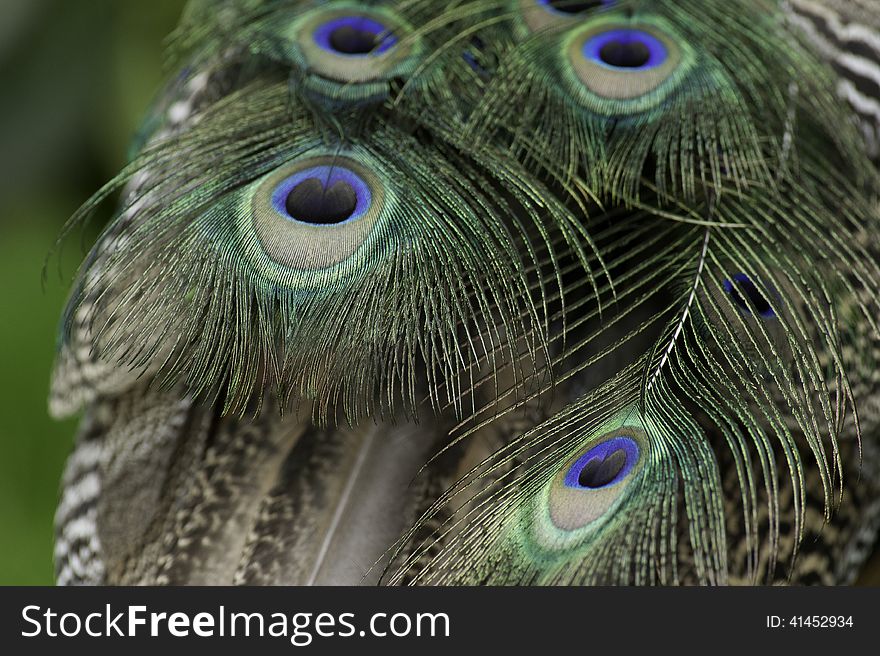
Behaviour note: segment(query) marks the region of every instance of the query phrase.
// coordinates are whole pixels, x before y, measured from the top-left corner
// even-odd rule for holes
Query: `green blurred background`
[[[58,320],[75,268],[95,232],[77,233],[66,242],[59,275],[58,257],[51,260],[45,289],[40,280],[43,264],[65,219],[123,164],[129,141],[164,77],[163,41],[180,16],[184,0],[0,0],[0,281],[0,584],[52,584],[52,520],[63,462],[72,445],[76,421],[56,423],[47,416],[46,401]]]
[[[63,257],[50,260],[46,287],[41,284],[42,267],[66,218],[123,165],[130,139],[165,77],[162,43],[180,16],[184,0],[0,0],[0,263],[0,584],[52,584],[52,521],[64,459],[72,446],[77,421],[55,422],[47,416],[46,403],[58,318],[77,265],[105,217],[100,217],[86,234],[75,233],[67,242]],[[861,582],[880,586],[880,557]]]

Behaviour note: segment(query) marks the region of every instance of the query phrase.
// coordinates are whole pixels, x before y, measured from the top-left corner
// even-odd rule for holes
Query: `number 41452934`
[[[767,616],[767,628],[853,628],[853,620],[852,616],[840,616],[814,615],[802,616],[796,615],[786,618],[774,615]]]

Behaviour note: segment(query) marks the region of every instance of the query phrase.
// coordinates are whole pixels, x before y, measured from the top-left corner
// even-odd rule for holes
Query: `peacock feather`
[[[121,193],[118,209],[80,269],[62,325],[49,408],[59,417],[85,410],[77,446],[68,464],[57,519],[56,559],[59,583],[721,584],[736,583],[850,583],[869,553],[880,524],[880,248],[880,175],[875,161],[880,99],[880,9],[873,0],[676,0],[485,0],[372,2],[283,0],[194,0],[171,41],[178,74],[155,103],[127,166],[70,219],[65,235]]]

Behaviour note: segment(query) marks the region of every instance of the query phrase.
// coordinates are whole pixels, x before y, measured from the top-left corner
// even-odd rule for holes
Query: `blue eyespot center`
[[[614,5],[614,0],[538,0],[538,3],[545,6],[550,11],[556,13],[572,15],[582,13],[603,7]]]
[[[723,280],[723,287],[731,299],[744,314],[752,314],[754,309],[762,318],[774,318],[776,314],[768,299],[745,273],[738,273],[728,280]]]
[[[277,186],[272,196],[272,203],[275,210],[289,220],[312,225],[335,225],[354,221],[367,214],[372,202],[372,195],[366,182],[352,171],[344,167],[336,166],[314,166],[298,172],[287,178]]]
[[[626,436],[618,436],[594,446],[576,460],[567,473],[564,480],[564,485],[571,488],[580,489],[599,489],[613,486],[620,482],[628,475],[639,459],[640,450],[636,441]]]
[[[586,59],[607,68],[617,70],[642,71],[656,68],[663,65],[669,58],[669,51],[660,39],[645,31],[637,29],[614,29],[594,35],[584,43],[582,52]]]
[[[315,42],[324,49],[336,55],[356,57],[373,56],[381,54],[387,51],[397,43],[396,37],[392,34],[387,26],[377,20],[364,16],[342,16],[327,21],[318,26],[313,35]]]

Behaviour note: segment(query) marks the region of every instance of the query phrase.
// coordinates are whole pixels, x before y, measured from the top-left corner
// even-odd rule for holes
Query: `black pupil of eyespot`
[[[754,308],[759,315],[766,315],[773,311],[768,301],[751,280],[745,279],[738,279],[732,293],[733,299],[742,310],[750,311]]]
[[[650,51],[647,45],[640,41],[632,40],[623,41],[617,40],[612,40],[605,44],[600,50],[599,55],[601,60],[607,65],[622,68],[638,68],[647,64],[650,58]]]
[[[577,2],[573,0],[548,0],[548,4],[554,9],[561,12],[574,14],[588,11],[599,7],[603,4],[601,0],[597,0],[582,2]]]
[[[345,221],[353,215],[357,206],[357,195],[352,185],[344,181],[338,181],[327,188],[318,178],[309,178],[297,184],[287,197],[285,205],[290,216],[299,221],[314,224],[335,224]]]
[[[361,55],[370,53],[379,46],[381,41],[378,34],[366,29],[361,29],[350,25],[348,26],[341,26],[333,30],[329,36],[329,43],[334,50],[343,54],[354,55]]]
[[[623,469],[626,464],[627,455],[624,449],[618,449],[602,459],[598,457],[589,461],[578,476],[578,484],[582,487],[594,489],[607,485],[615,479]]]

